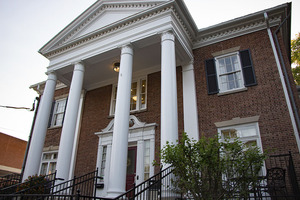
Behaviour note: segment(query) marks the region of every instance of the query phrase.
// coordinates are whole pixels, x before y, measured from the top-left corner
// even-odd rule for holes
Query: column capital
[[[84,72],[85,71],[85,67],[83,62],[81,61],[77,61],[79,62],[75,62],[74,65],[74,71],[80,71]]]
[[[47,80],[50,80],[57,81],[57,76],[55,71],[49,71],[45,73],[48,77]]]
[[[194,70],[194,59],[191,59],[191,60],[182,66],[182,72],[191,71],[189,70]]]
[[[123,45],[121,48],[121,55],[124,54],[129,54],[133,55],[133,46],[130,44],[125,44],[127,45]]]
[[[170,40],[174,42],[175,40],[175,36],[173,32],[174,31],[166,31],[162,33],[161,34],[161,40],[162,42],[166,40]]]

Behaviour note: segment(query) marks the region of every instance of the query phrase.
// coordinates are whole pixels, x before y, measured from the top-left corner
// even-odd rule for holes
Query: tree
[[[294,79],[297,85],[300,85],[300,33],[298,33],[297,35],[296,33],[296,38],[292,40],[291,41],[291,62],[295,64],[297,66],[292,68],[292,71]]]
[[[209,138],[202,136],[199,141],[191,141],[185,133],[179,144],[172,144],[168,143],[161,151],[161,158],[163,163],[170,164],[174,167],[175,178],[172,185],[180,191],[178,191],[196,200],[206,200],[231,198],[238,194],[238,198],[245,198],[249,197],[250,189],[255,187],[258,181],[258,174],[262,167],[265,156],[257,147],[247,147],[238,140],[230,143],[220,143],[218,137]]]

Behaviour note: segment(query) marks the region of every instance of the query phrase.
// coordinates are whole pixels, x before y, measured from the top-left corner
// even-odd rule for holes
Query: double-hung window
[[[132,82],[131,86],[130,103],[130,111],[136,111],[146,109],[147,95],[147,82],[146,78],[141,78],[136,81]],[[116,105],[117,93],[117,85],[114,85],[113,87],[111,105],[110,114],[113,115],[115,114]]]
[[[220,92],[223,92],[240,88],[244,87],[240,61],[238,54],[239,53],[235,53],[229,55],[217,57],[215,58],[217,69],[217,75],[219,84],[219,88]]]
[[[205,61],[206,76],[207,80],[208,94],[223,93],[240,90],[251,86],[256,85],[256,80],[255,76],[252,62],[250,52],[249,50],[244,50],[242,51],[234,52],[216,57]]]
[[[56,169],[56,165],[58,153],[57,151],[53,152],[44,152],[42,156],[42,160],[40,170],[40,175],[46,175],[54,173]]]
[[[50,116],[49,127],[55,127],[62,126],[64,115],[67,101],[66,97],[65,99],[55,100],[57,101],[53,102],[52,111]]]

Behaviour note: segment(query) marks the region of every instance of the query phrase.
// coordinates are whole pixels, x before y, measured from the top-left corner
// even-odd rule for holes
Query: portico
[[[85,91],[89,91],[99,87],[112,84],[117,80],[116,110],[113,117],[114,123],[112,130],[112,142],[107,148],[111,156],[109,161],[110,169],[108,181],[107,196],[114,197],[125,192],[126,171],[130,113],[131,83],[134,78],[161,71],[161,113],[160,124],[161,148],[165,145],[167,141],[175,143],[178,138],[177,85],[176,76],[176,66],[187,65],[193,59],[189,34],[193,34],[190,27],[184,27],[181,21],[185,16],[177,13],[176,4],[172,1],[154,1],[144,5],[138,3],[132,7],[134,3],[127,7],[128,15],[127,19],[122,15],[110,15],[120,8],[116,5],[108,6],[109,2],[99,1],[86,11],[86,15],[82,15],[42,48],[40,52],[50,60],[50,64],[48,68],[49,78],[46,84],[41,104],[45,103],[46,107],[40,106],[37,119],[44,121],[35,127],[30,152],[34,151],[36,154],[30,153],[27,163],[34,163],[40,160],[42,152],[42,146],[47,129],[47,123],[50,113],[50,107],[55,89],[56,78],[70,87],[59,146],[57,165],[57,177],[66,180],[70,179],[76,158],[74,151],[77,147],[77,137],[80,133],[80,122],[82,95]],[[25,176],[39,173],[39,166],[32,167],[28,164],[25,169]],[[102,27],[95,27],[102,23],[101,19],[107,18],[114,16],[115,21]],[[116,61],[120,62],[120,73],[113,72],[113,65]],[[196,103],[187,103],[185,109],[196,110]],[[197,129],[197,123],[192,123],[185,126],[195,126],[188,129]],[[143,141],[137,141],[137,148],[142,148]],[[192,97],[195,90],[191,87]],[[190,76],[193,76],[193,71],[190,71]],[[147,123],[157,123],[155,120]],[[183,81],[183,87],[187,86]]]

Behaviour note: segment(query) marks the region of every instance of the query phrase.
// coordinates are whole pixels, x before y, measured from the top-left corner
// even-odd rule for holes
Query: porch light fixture
[[[120,62],[116,62],[114,63],[113,64],[113,69],[115,72],[119,72],[120,68]]]

